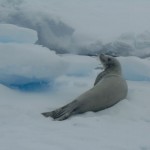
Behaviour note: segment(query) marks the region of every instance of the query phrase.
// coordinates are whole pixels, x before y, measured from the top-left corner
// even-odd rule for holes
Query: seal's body
[[[41,113],[46,117],[50,117],[49,116],[57,120],[64,120],[75,114],[78,114],[83,113],[89,111],[94,111],[94,112],[102,110],[112,106],[121,100],[125,98],[126,98],[127,92],[127,85],[121,74],[121,68],[120,64],[116,58],[102,54],[100,56],[100,60],[104,66],[105,70],[97,76],[96,81],[95,79],[94,87],[82,94],[73,101],[65,106],[50,112]]]

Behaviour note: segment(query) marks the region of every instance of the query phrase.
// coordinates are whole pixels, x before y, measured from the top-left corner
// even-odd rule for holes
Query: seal
[[[103,66],[104,70],[105,71],[100,72],[96,78],[94,83],[94,87],[105,75],[112,74],[113,74],[114,71],[114,74],[122,75],[121,68],[121,66],[117,59],[113,58],[115,57],[105,55],[104,57],[104,54],[101,54],[99,57],[100,60]]]
[[[126,98],[128,89],[127,84],[125,80],[122,75],[121,66],[119,62],[116,58],[107,55],[101,54],[99,57],[101,62],[104,67],[104,71],[102,72],[97,76],[93,87],[84,93],[82,94],[70,103],[64,106],[53,111],[41,113],[46,117],[51,117],[55,120],[57,120],[61,121],[66,119],[73,115],[84,113],[88,111],[91,111],[96,112],[110,107],[114,105],[120,101]]]

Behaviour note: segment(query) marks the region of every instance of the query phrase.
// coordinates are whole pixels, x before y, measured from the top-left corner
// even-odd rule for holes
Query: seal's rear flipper
[[[71,116],[72,112],[73,111],[69,111],[67,107],[63,108],[63,107],[56,110],[49,112],[40,113],[45,117],[52,117],[53,119],[61,121],[66,119]]]
[[[50,117],[51,113],[52,112],[43,112],[45,113],[40,113],[45,117]]]
[[[64,120],[68,118],[73,114],[74,114],[75,111],[77,107],[76,102],[77,101],[74,101],[60,108],[50,112],[46,112],[42,113],[43,116],[48,117],[52,117],[53,119],[61,121]]]

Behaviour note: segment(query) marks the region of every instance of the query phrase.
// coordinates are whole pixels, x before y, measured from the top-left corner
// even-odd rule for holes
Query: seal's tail
[[[62,107],[50,112],[45,112],[41,114],[46,117],[51,117],[56,120],[60,120],[58,121],[64,120],[68,118],[75,112],[76,108],[77,104],[76,106],[76,101],[74,101]]]

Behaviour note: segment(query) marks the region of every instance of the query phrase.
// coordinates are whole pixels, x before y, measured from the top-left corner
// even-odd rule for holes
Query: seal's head
[[[114,57],[103,54],[100,54],[99,58],[104,67],[104,70],[108,71],[106,70],[111,70],[111,73],[113,70],[114,73],[121,74],[121,66],[118,60]]]

